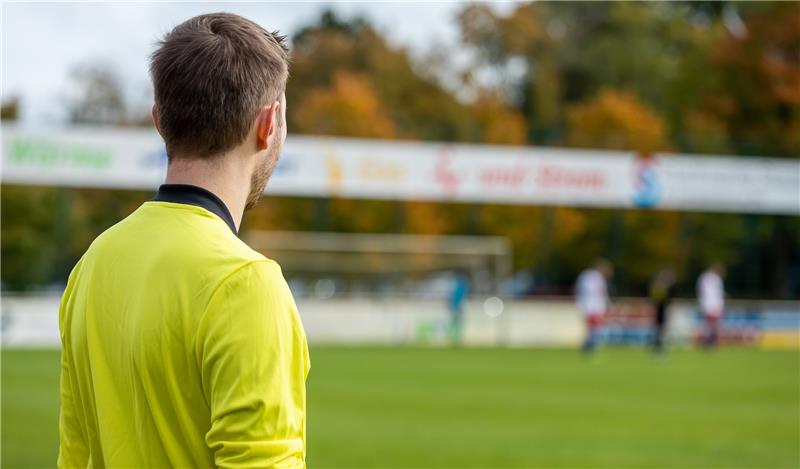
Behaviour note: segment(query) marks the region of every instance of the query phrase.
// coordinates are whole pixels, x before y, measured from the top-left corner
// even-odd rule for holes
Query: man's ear
[[[157,109],[157,106],[154,104],[151,111],[153,122],[156,129],[163,140],[163,134],[161,131],[159,124]]]
[[[258,117],[257,144],[258,151],[267,149],[269,145],[269,139],[275,131],[277,127],[278,114],[280,111],[280,102],[275,100],[271,105],[263,107]]]

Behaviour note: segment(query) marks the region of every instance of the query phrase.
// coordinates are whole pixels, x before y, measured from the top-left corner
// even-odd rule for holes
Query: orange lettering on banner
[[[328,178],[328,188],[333,193],[338,193],[341,188],[343,177],[343,171],[342,166],[335,155],[330,151],[325,154],[325,160]]]
[[[388,181],[397,181],[403,179],[405,175],[404,169],[396,164],[389,162],[382,162],[371,160],[362,161],[360,169],[360,175],[366,179]]]

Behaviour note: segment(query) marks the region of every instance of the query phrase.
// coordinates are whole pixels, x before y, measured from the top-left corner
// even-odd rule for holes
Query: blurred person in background
[[[649,293],[649,297],[654,310],[654,323],[652,343],[653,350],[658,356],[664,353],[664,337],[667,320],[668,308],[674,294],[675,274],[672,269],[666,268],[659,271],[654,278],[650,286]]]
[[[591,268],[584,270],[578,277],[575,288],[576,303],[585,320],[587,331],[586,337],[581,350],[589,356],[594,352],[599,344],[601,331],[605,316],[610,304],[607,283],[613,275],[613,266],[607,259],[598,259]]]
[[[466,271],[461,270],[456,272],[453,278],[451,290],[448,297],[448,309],[450,316],[450,335],[451,341],[455,344],[460,344],[463,328],[463,320],[464,308],[470,289],[470,283],[468,275]]]
[[[721,263],[717,262],[711,265],[707,270],[700,275],[697,282],[697,290],[699,307],[705,321],[706,330],[703,340],[703,345],[709,349],[716,347],[718,343],[721,324],[724,312],[724,286],[723,279],[725,271],[724,267]]]
[[[149,65],[155,90],[153,120],[166,145],[169,162],[166,179],[156,196],[96,239],[72,271],[60,305],[61,365],[59,467],[305,467],[306,396],[305,381],[310,366],[306,339],[295,304],[279,266],[242,242],[237,236],[243,213],[257,203],[277,162],[285,136],[285,90],[288,77],[288,54],[283,37],[237,15],[216,13],[194,17],[175,27],[159,44]]]

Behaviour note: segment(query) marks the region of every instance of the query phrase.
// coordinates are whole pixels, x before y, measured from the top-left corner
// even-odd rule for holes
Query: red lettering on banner
[[[480,175],[480,179],[481,185],[488,186],[500,186],[517,187],[523,185],[526,176],[524,167],[516,166],[514,167],[502,167],[488,168],[482,171]]]
[[[589,170],[571,169],[560,167],[544,165],[538,169],[536,177],[536,183],[541,186],[547,188],[564,187],[597,190],[604,187],[606,183],[604,175],[600,170]]]
[[[441,151],[438,160],[435,166],[435,179],[442,187],[446,193],[451,195],[457,192],[460,181],[458,176],[451,166],[449,151],[451,151],[446,148]]]

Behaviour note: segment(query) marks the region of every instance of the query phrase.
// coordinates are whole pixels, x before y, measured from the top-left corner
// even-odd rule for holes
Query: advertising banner
[[[519,204],[787,214],[800,215],[800,160],[673,154],[637,155],[632,152],[376,140],[289,135],[266,194],[326,197],[332,196],[380,199],[459,201]],[[26,130],[4,127],[2,134],[2,182],[6,184],[119,188],[154,190],[164,179],[167,161],[164,145],[154,129],[104,129],[79,127],[56,130]]]

